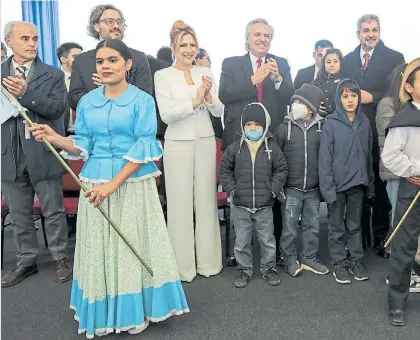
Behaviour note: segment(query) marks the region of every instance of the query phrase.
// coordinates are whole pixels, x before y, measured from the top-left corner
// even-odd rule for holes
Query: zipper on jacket
[[[307,170],[308,164],[307,145],[307,135],[306,122],[305,120],[303,132],[304,132],[304,138],[305,156],[305,165],[304,176],[303,191],[307,190],[306,189],[307,181]]]
[[[252,158],[251,152],[250,151],[250,155],[252,163],[252,174],[253,192],[253,212],[257,211],[256,210],[255,205],[255,162]],[[255,155],[255,159],[256,159],[258,151],[258,149]],[[249,146],[248,147],[249,149]]]

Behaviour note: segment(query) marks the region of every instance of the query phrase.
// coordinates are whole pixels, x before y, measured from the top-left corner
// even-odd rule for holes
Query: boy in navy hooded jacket
[[[363,252],[361,222],[363,207],[364,195],[371,201],[374,197],[374,176],[372,164],[372,149],[373,137],[369,120],[360,110],[361,98],[361,92],[357,83],[350,79],[345,79],[338,85],[336,93],[336,110],[326,118],[322,132],[319,155],[319,169],[320,191],[328,205],[329,215],[329,249],[333,267],[333,275],[338,283],[351,283],[351,274],[356,280],[361,281],[369,279],[362,262]],[[348,259],[345,249],[346,240],[350,255]]]

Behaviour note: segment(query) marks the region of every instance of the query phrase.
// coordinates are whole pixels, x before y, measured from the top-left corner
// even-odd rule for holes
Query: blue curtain
[[[22,12],[23,20],[31,22],[38,27],[39,35],[39,42],[38,55],[44,63],[60,68],[59,62],[56,56],[56,52],[59,42],[59,28],[58,5],[58,1],[50,0],[44,1],[28,0],[22,0]]]

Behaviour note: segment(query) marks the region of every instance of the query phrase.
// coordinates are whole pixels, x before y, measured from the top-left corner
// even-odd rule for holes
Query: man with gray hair
[[[389,253],[385,250],[384,245],[389,228],[390,220],[389,216],[390,210],[390,206],[384,182],[382,182],[379,176],[379,164],[380,158],[378,142],[378,136],[375,122],[377,105],[382,98],[386,90],[387,82],[387,78],[395,67],[405,62],[402,54],[385,46],[380,37],[380,20],[376,15],[370,14],[366,14],[359,19],[357,25],[357,36],[360,42],[354,51],[345,56],[343,62],[342,71],[344,75],[356,81],[361,89],[362,112],[369,118],[373,134],[373,147],[372,151],[373,159],[373,167],[375,175],[375,190],[376,198],[374,202],[366,201],[362,222],[363,233],[365,240],[370,234],[370,212],[373,207],[372,224],[373,234],[374,238],[373,243],[373,248],[380,257],[389,257]]]
[[[242,56],[235,56],[223,60],[219,91],[219,98],[225,106],[224,115],[224,127],[222,142],[223,151],[241,135],[241,113],[247,105],[254,102],[260,102],[265,106],[271,118],[271,123],[269,127],[269,136],[274,133],[278,125],[282,123],[287,113],[287,108],[294,93],[294,87],[291,77],[289,64],[287,60],[269,53],[270,48],[274,33],[273,27],[265,19],[255,19],[247,24],[245,38],[245,47],[248,53]],[[275,234],[277,249],[277,258],[280,262],[279,247],[279,242],[281,231],[281,206],[279,201],[275,200],[273,210]]]
[[[96,72],[96,61],[95,50],[91,50],[80,54],[75,57],[72,67],[69,95],[68,95],[70,106],[73,110],[76,110],[77,105],[82,96],[88,92],[102,85],[101,77]],[[88,28],[88,34],[95,39],[99,41],[107,39],[123,39],[126,26],[124,17],[121,11],[112,5],[100,5],[91,10]],[[153,83],[150,69],[145,53],[130,48],[133,65],[128,74],[128,82],[136,86],[149,94],[153,94]]]
[[[68,234],[66,217],[62,204],[62,177],[66,171],[46,146],[35,141],[24,124],[22,117],[11,117],[1,125],[1,178],[2,192],[9,208],[16,236],[17,248],[17,266],[1,278],[1,288],[13,286],[38,271],[37,263],[38,245],[32,210],[35,192],[39,199],[47,233],[48,247],[56,264],[55,281],[66,282],[72,277],[67,257]],[[61,70],[45,64],[37,57],[38,41],[38,30],[31,22],[10,22],[5,27],[5,41],[14,54],[1,65],[2,84],[28,111],[28,115],[34,122],[48,125],[64,136],[64,114],[67,108],[64,74]]]

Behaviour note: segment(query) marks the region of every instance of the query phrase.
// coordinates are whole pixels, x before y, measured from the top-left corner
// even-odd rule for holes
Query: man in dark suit
[[[380,37],[380,23],[379,19],[376,15],[368,14],[361,17],[358,22],[357,33],[360,44],[354,51],[346,55],[343,61],[342,71],[344,75],[356,81],[359,85],[361,89],[362,110],[368,118],[370,122],[373,134],[373,165],[375,176],[375,190],[376,198],[374,202],[366,202],[365,209],[362,220],[362,227],[366,236],[370,231],[370,214],[371,208],[373,208],[372,225],[374,240],[373,247],[379,256],[384,257],[389,256],[384,247],[384,241],[389,230],[390,218],[390,206],[386,191],[385,183],[380,180],[379,173],[379,164],[380,158],[376,125],[375,121],[377,105],[382,98],[386,89],[388,76],[395,67],[405,62],[402,54],[385,46]]]
[[[13,286],[38,271],[37,262],[38,241],[33,220],[32,208],[35,193],[40,200],[50,252],[56,263],[55,278],[57,282],[66,282],[72,277],[67,258],[67,245],[68,241],[66,216],[62,204],[62,177],[65,172],[64,168],[46,146],[35,141],[23,123],[23,119],[19,116],[10,118],[1,125],[1,150],[2,192],[8,205],[16,234],[17,246],[17,267],[1,278],[2,288]],[[11,22],[5,26],[6,42],[13,52],[12,56],[1,65],[2,85],[28,110],[28,115],[34,122],[48,125],[64,136],[64,115],[67,108],[64,74],[61,70],[44,64],[36,55],[38,46],[38,33],[36,27],[28,22]]]
[[[333,44],[327,40],[321,40],[315,43],[315,49],[313,53],[313,57],[315,61],[315,64],[299,70],[294,81],[294,86],[296,90],[301,88],[304,83],[311,84],[318,74],[318,73],[322,66],[322,60],[324,56],[327,49],[333,48]]]
[[[246,47],[249,53],[245,55],[228,58],[223,61],[219,92],[219,98],[225,106],[224,117],[225,128],[223,132],[222,149],[224,150],[241,135],[241,124],[240,119],[243,109],[252,102],[261,102],[269,112],[271,120],[270,130],[273,134],[278,125],[282,123],[287,113],[287,108],[294,93],[294,88],[287,60],[268,53],[273,36],[274,30],[265,19],[255,19],[248,24],[246,30]],[[276,200],[273,208],[276,244],[278,249],[279,240],[281,233],[281,215],[280,202]]]
[[[88,92],[102,85],[102,81],[96,71],[96,61],[95,50],[91,50],[80,54],[75,57],[72,69],[69,95],[68,95],[70,106],[73,110],[76,110],[77,105],[82,96]],[[114,39],[123,39],[125,28],[125,20],[121,11],[111,5],[99,5],[93,9],[90,15],[90,20],[88,30],[89,35],[100,41],[111,38]],[[153,84],[149,64],[144,53],[130,48],[133,65],[128,75],[128,82],[151,94],[153,93]]]

